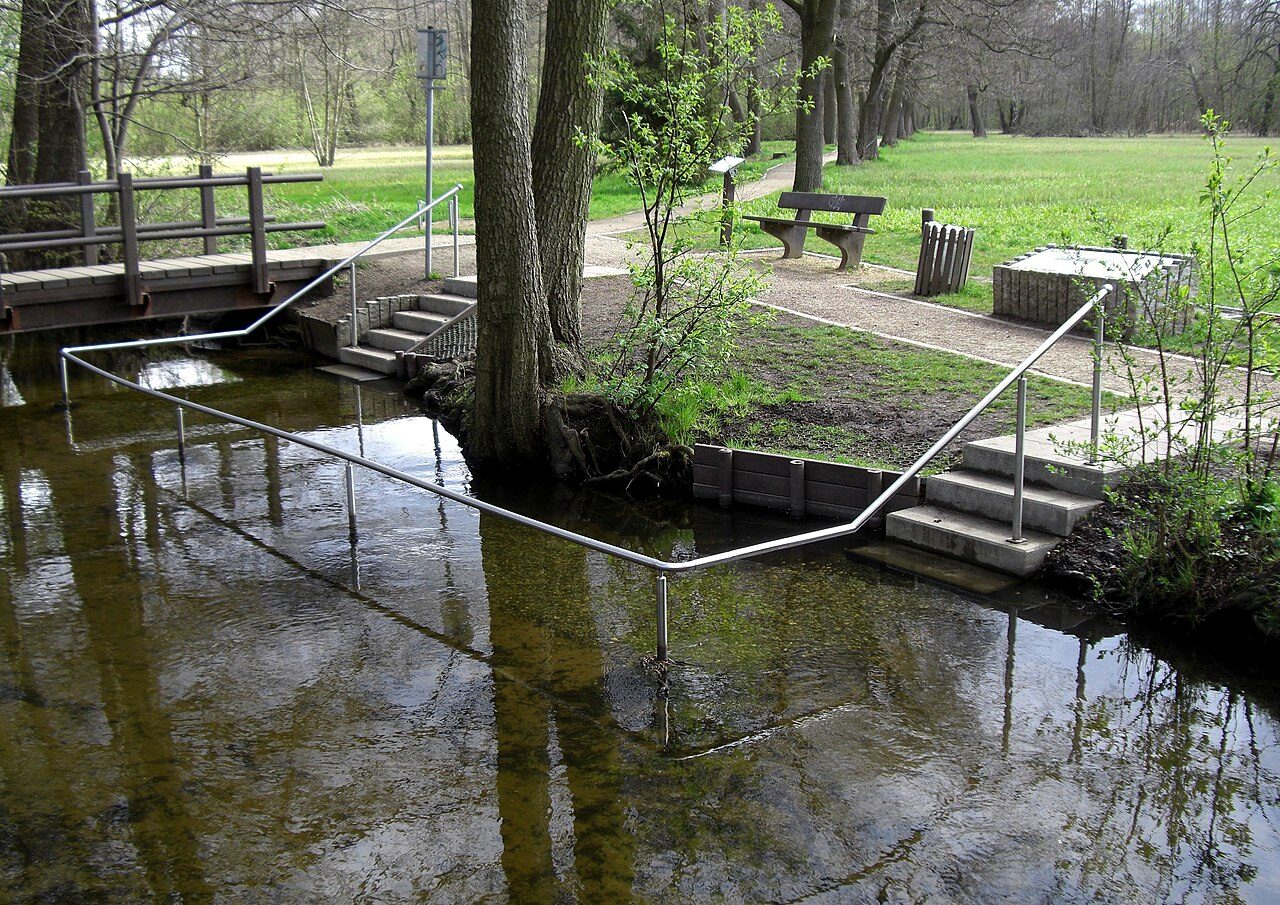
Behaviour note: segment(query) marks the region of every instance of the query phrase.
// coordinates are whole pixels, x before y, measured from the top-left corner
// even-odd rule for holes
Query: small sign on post
[[[447,30],[438,30],[431,27],[417,31],[417,46],[418,78],[423,82],[426,98],[426,147],[424,213],[424,242],[425,278],[430,280],[432,273],[432,239],[434,212],[430,207],[433,200],[434,91],[436,80],[443,80],[447,77],[448,35]]]
[[[732,234],[732,207],[735,201],[736,189],[735,171],[738,166],[745,162],[744,158],[733,156],[726,156],[708,166],[709,172],[723,174],[722,212],[721,245],[728,246]]]

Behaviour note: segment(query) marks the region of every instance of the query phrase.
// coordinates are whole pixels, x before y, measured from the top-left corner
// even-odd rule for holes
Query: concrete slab
[[[886,519],[886,535],[892,539],[1021,577],[1030,576],[1038,570],[1051,550],[1061,541],[1060,537],[1027,530],[1024,542],[1017,544],[1009,542],[1010,529],[1008,525],[966,513],[961,513],[934,506],[926,505],[890,513]]]
[[[388,375],[345,364],[334,364],[318,367],[317,370],[349,380],[360,382],[384,379]]]
[[[851,560],[867,562],[895,571],[922,577],[934,582],[975,594],[986,596],[1000,592],[1018,584],[1020,579],[994,570],[891,541],[878,541],[849,549],[845,554]]]

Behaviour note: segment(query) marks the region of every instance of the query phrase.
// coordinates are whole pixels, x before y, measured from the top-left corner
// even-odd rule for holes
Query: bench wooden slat
[[[817,210],[836,213],[878,215],[883,213],[887,203],[887,198],[875,196],[860,196],[818,193],[785,192],[779,197],[778,208],[813,211]]]
[[[806,228],[825,228],[839,231],[869,234],[875,234],[876,230],[867,227],[845,224],[836,224],[813,221],[798,221],[790,219],[747,215],[744,219],[765,223],[775,223],[799,226]]]

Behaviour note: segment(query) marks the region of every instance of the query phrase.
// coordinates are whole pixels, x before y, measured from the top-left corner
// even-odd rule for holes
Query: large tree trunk
[[[835,144],[837,139],[837,128],[838,106],[834,72],[833,67],[828,67],[824,73],[822,92],[823,100],[823,125],[824,145],[829,146]],[[831,50],[827,54],[831,56]]]
[[[859,159],[868,160],[877,158],[880,132],[889,85],[893,60],[897,45],[892,38],[892,30],[895,7],[894,0],[877,0],[876,34],[869,81],[864,101],[859,111],[857,148]]]
[[[746,105],[748,114],[751,118],[752,124],[742,156],[751,157],[760,153],[762,146],[762,103],[759,85],[762,74],[758,60],[752,63],[748,85]],[[749,9],[753,13],[761,11],[762,0],[750,0]]]
[[[42,26],[48,7],[40,0],[23,0],[22,5],[18,56],[16,69],[11,132],[7,158],[6,182],[10,185],[30,184],[34,176],[38,138],[41,85],[40,74],[43,68],[45,35]]]
[[[857,151],[857,116],[854,98],[854,76],[849,58],[849,50],[846,29],[853,16],[853,0],[841,0],[839,8],[839,23],[834,41],[833,65],[838,124],[836,140],[837,148],[837,165],[852,165],[859,162]]]
[[[608,0],[550,0],[547,11],[547,35],[537,116],[532,143],[533,184],[543,273],[552,333],[572,359],[581,355],[580,299],[586,226],[595,166],[595,151],[591,144],[578,141],[579,134],[594,138],[600,129],[603,93],[588,82],[590,64],[604,53]]]
[[[982,138],[987,137],[987,133],[980,108],[979,101],[980,88],[976,83],[970,82],[967,86],[968,106],[970,117],[972,134],[976,138]]]
[[[474,0],[472,7],[472,43],[471,102],[474,162],[478,309],[475,398],[468,434],[469,453],[474,468],[501,466],[539,458],[543,450],[540,407],[544,371],[539,362],[551,347],[551,332],[544,291],[533,194],[523,5],[500,0]]]
[[[796,114],[796,163],[793,190],[804,192],[817,191],[822,185],[822,159],[824,152],[822,87],[824,76],[822,72],[812,72],[818,60],[827,53],[833,42],[838,0],[805,0],[804,6],[799,8],[801,27],[801,65],[805,72],[799,83]]]
[[[44,81],[39,108],[39,136],[33,181],[38,182],[74,182],[79,171],[87,166],[84,129],[83,82],[89,46],[87,0],[60,0],[50,7],[47,28]],[[70,198],[72,207],[78,212],[79,202]]]
[[[889,146],[896,145],[900,137],[904,105],[904,83],[906,71],[909,67],[909,59],[904,55],[893,82],[894,86],[886,109],[883,130],[883,144]]]

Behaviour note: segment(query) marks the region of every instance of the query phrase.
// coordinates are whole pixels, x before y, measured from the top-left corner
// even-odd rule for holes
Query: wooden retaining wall
[[[900,476],[900,472],[884,471],[828,462],[700,444],[695,447],[693,491],[696,498],[718,500],[723,507],[738,503],[788,512],[795,517],[810,515],[838,519],[853,519],[890,484]],[[913,478],[881,509],[883,513],[919,505],[921,494],[919,478]]]

